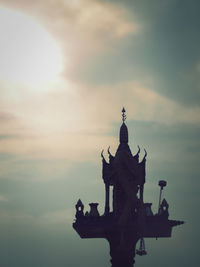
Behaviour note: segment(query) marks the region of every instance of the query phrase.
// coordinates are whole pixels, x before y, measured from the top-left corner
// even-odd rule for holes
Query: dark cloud
[[[200,24],[200,20],[198,12],[199,8],[199,1],[192,1],[192,3],[187,1],[124,1],[123,4],[133,12],[133,17],[137,18],[137,22],[141,27],[141,31],[135,36],[131,36],[113,45],[111,50],[105,55],[98,57],[91,63],[89,62],[88,68],[77,70],[77,76],[90,82],[97,83],[115,83],[121,81],[136,80],[161,94],[173,99],[185,105],[198,105],[200,98],[199,72],[196,69],[200,59],[199,51],[200,39],[198,32]]]

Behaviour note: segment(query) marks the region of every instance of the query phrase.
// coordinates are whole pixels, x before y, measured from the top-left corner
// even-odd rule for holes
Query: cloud
[[[17,8],[22,12],[29,14],[38,19],[63,47],[63,56],[71,57],[69,74],[69,80],[65,76],[62,81],[49,86],[55,90],[42,91],[31,89],[27,86],[1,84],[2,91],[6,91],[10,87],[10,95],[7,99],[1,92],[2,97],[0,118],[1,124],[0,135],[4,137],[0,142],[0,152],[19,156],[20,159],[67,159],[69,164],[74,161],[95,160],[95,157],[103,147],[108,145],[117,146],[117,134],[113,137],[113,123],[121,122],[121,107],[126,106],[128,120],[149,121],[169,125],[180,123],[192,124],[199,123],[199,107],[185,107],[157,93],[151,88],[142,86],[140,82],[132,81],[100,86],[80,83],[70,81],[70,76],[75,68],[84,68],[89,60],[111,48],[114,42],[122,40],[128,36],[137,34],[141,27],[125,7],[95,0],[57,1],[25,1],[21,0],[15,1],[10,1],[0,1],[1,5]]]
[[[73,207],[72,209],[58,210],[53,212],[49,212],[44,214],[37,218],[37,224],[41,225],[52,224],[66,224],[66,223],[71,225],[72,222],[75,217],[75,210]]]
[[[80,84],[73,85],[73,90],[66,91],[50,92],[47,94],[41,94],[39,100],[37,95],[23,98],[10,104],[6,103],[7,110],[12,110],[16,118],[11,120],[4,120],[3,129],[0,134],[14,135],[13,138],[9,138],[0,140],[1,145],[0,152],[17,155],[23,158],[67,159],[68,162],[90,160],[94,159],[104,146],[116,146],[118,142],[118,133],[113,137],[111,133],[115,130],[113,124],[121,121],[121,110],[122,106],[126,106],[128,120],[133,120],[155,122],[167,125],[173,125],[182,123],[191,124],[199,123],[199,108],[191,108],[182,106],[175,102],[160,95],[149,89],[132,82],[119,84],[107,87],[91,87]]]
[[[190,69],[182,72],[182,77],[184,81],[188,83],[190,88],[192,88],[192,90],[191,94],[195,96],[195,94],[198,101],[200,94],[200,62],[199,57],[190,68]]]
[[[62,48],[64,56],[72,69],[79,67],[79,65],[83,66],[82,61],[87,59],[103,50],[103,51],[111,48],[113,42],[124,37],[137,33],[139,29],[139,25],[133,21],[131,13],[124,7],[122,5],[118,6],[111,3],[107,3],[96,0],[79,0],[75,1],[69,0],[61,0],[55,1],[47,0],[41,1],[37,0],[33,2],[21,0],[15,1],[8,1],[1,0],[0,2],[3,6],[12,8],[35,17],[36,20],[40,20],[41,24],[56,38]]]
[[[6,211],[1,211],[0,216],[0,224],[10,224],[8,223],[15,224],[32,225],[42,227],[46,227],[54,225],[62,224],[67,225],[65,224],[70,224],[73,222],[75,210],[73,209],[66,209],[64,210],[59,210],[51,212],[44,213],[40,215],[36,216],[35,214],[35,216],[31,214],[23,213],[19,211],[12,211],[4,210]]]
[[[110,39],[111,38],[119,38],[135,32],[137,31],[137,24],[132,22],[127,16],[130,18],[131,14],[129,13],[127,8],[117,5],[96,0],[59,0],[55,1],[47,0],[41,1],[37,0],[33,2],[31,1],[18,0],[12,1],[6,2],[8,1],[1,0],[0,3],[6,6],[16,8],[20,10],[29,12],[37,16],[43,16],[44,19],[51,21],[53,16],[53,23],[51,24],[60,29],[64,29],[65,26],[67,30],[72,29],[72,30],[86,36],[91,35],[99,35],[104,37],[108,35]]]
[[[32,222],[32,218],[34,218],[30,215],[26,214],[19,213],[21,212],[12,211],[4,210],[6,211],[1,211],[0,216],[0,224],[18,223],[27,224],[28,224]]]
[[[3,195],[0,194],[0,202],[8,202],[8,198]]]
[[[120,83],[113,86],[108,86],[96,87],[94,91],[91,87],[87,92],[87,98],[85,98],[85,106],[88,110],[88,114],[98,123],[105,121],[119,121],[121,107],[125,106],[127,110],[127,114],[129,119],[131,118],[137,120],[157,122],[164,124],[187,123],[199,123],[199,107],[186,107],[181,105],[176,102],[157,93],[153,90],[146,88],[135,82],[130,82],[128,83]]]

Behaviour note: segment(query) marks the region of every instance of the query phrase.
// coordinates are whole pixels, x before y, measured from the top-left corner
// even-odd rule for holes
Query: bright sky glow
[[[25,84],[31,87],[32,85],[37,90],[42,90],[44,84],[55,81],[62,70],[62,65],[61,52],[57,44],[47,32],[36,22],[31,18],[20,13],[3,8],[0,8],[0,35],[2,36],[0,44],[0,80],[6,83],[9,82],[16,84]]]

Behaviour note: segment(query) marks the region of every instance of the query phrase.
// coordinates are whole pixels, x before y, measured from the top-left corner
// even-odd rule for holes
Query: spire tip
[[[122,121],[124,122],[126,120],[126,116],[125,112],[126,112],[125,108],[123,106],[122,113]]]

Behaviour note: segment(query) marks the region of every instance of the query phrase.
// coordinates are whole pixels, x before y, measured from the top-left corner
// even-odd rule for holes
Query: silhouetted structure
[[[126,117],[124,107],[122,113],[122,123],[119,137],[120,143],[114,157],[108,147],[109,162],[106,161],[103,155],[103,150],[101,154],[103,168],[102,175],[105,186],[105,209],[104,214],[100,216],[97,207],[99,203],[90,203],[90,211],[84,214],[84,206],[80,199],[78,201],[76,205],[76,220],[73,224],[73,228],[77,231],[81,238],[105,238],[109,242],[112,267],[132,267],[134,264],[135,253],[141,256],[147,254],[145,249],[144,238],[152,238],[171,237],[172,227],[184,223],[181,221],[171,220],[167,219],[169,215],[168,211],[169,205],[165,199],[161,200],[162,190],[166,185],[166,181],[159,181],[160,193],[158,213],[154,215],[151,209],[152,203],[143,203],[143,196],[146,172],[146,163],[147,151],[140,163],[139,158],[140,149],[139,146],[137,154],[133,156],[128,144],[128,130],[125,121]],[[112,200],[112,210],[111,212],[109,200],[111,187],[113,189]],[[135,249],[136,244],[140,240],[140,245],[138,250]]]

